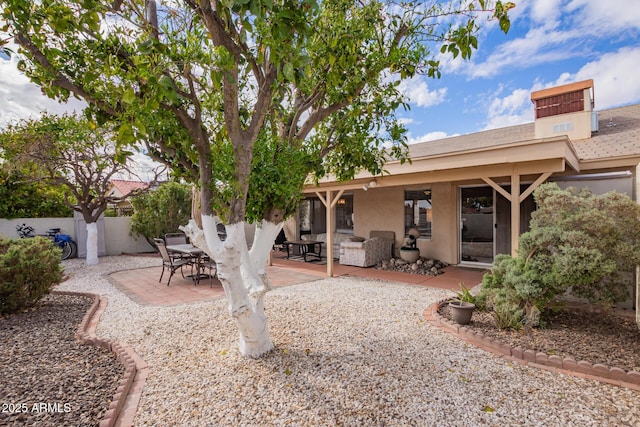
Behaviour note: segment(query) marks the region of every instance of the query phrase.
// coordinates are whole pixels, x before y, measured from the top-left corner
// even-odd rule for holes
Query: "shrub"
[[[43,296],[49,293],[52,286],[58,284],[62,279],[62,268],[60,260],[60,249],[54,246],[49,239],[40,237],[35,238],[12,240],[0,238],[0,314],[6,314],[11,313],[34,306]]]
[[[496,257],[491,273],[484,276],[482,289],[478,297],[482,305],[492,308],[502,320],[501,324],[512,325],[517,320],[525,326],[538,326],[550,302],[556,297],[569,291],[574,295],[602,305],[610,305],[628,298],[629,279],[632,275],[620,274],[630,270],[640,262],[640,207],[626,196],[614,192],[596,197],[588,191],[562,190],[555,184],[546,184],[539,187],[534,194],[539,208],[532,214],[530,231],[521,235],[517,258],[502,254]]]
[[[131,231],[136,234],[141,235],[151,242],[153,238],[162,238],[167,233],[176,233],[180,225],[186,225],[191,217],[191,192],[188,186],[173,182],[161,184],[157,190],[134,197],[131,201],[134,211],[131,220]]]

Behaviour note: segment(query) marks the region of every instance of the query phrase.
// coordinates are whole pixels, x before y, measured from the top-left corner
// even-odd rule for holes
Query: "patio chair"
[[[281,229],[273,244],[272,250],[281,252],[285,250],[285,246],[284,242],[287,241],[286,235],[285,234],[284,229]]]
[[[155,237],[154,241],[156,244],[161,255],[163,263],[162,265],[163,269],[159,281],[160,283],[166,269],[170,271],[170,275],[168,281],[167,286],[169,286],[172,277],[179,268],[184,279],[185,278],[182,268],[186,265],[193,266],[193,260],[186,258],[174,258],[170,256],[166,248],[164,240]]]
[[[210,286],[213,287],[213,280],[217,273],[217,266],[215,261],[209,257],[205,255],[200,261],[198,268],[198,273],[196,276],[196,285],[199,284],[201,276],[201,272],[204,274],[208,269],[208,275],[210,279]],[[215,272],[212,273],[213,269]]]
[[[186,244],[188,243],[186,235],[183,233],[167,233],[164,237],[164,241],[166,246],[175,245]],[[190,259],[190,256],[187,254],[178,253],[173,251],[169,251],[169,255],[174,259]]]
[[[188,243],[186,235],[183,233],[167,233],[164,237],[164,241],[166,245],[173,245],[184,244]]]

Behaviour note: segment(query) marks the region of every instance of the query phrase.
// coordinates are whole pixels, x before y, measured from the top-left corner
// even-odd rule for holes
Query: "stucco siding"
[[[370,231],[375,230],[394,231],[396,238],[396,251],[401,243],[404,236],[404,188],[392,187],[390,188],[373,188],[366,191],[360,190],[354,191],[354,235],[369,238]]]

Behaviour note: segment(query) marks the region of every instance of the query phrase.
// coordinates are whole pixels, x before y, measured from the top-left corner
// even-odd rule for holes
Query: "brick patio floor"
[[[162,283],[158,281],[162,271],[161,260],[158,256],[158,267],[129,270],[112,273],[109,277],[111,282],[134,301],[143,305],[156,305],[167,306],[224,298],[224,291],[218,279],[204,279],[196,286],[190,278],[185,278],[178,272],[172,277],[170,286],[167,286],[168,272],[163,276]],[[386,271],[376,269],[341,265],[335,261],[334,266],[334,276],[351,276],[369,278],[446,289],[458,290],[461,281],[468,287],[479,284],[486,270],[463,268],[452,266],[446,267],[443,274],[434,277],[414,274]],[[290,260],[286,259],[282,253],[274,252],[271,266],[266,268],[273,287],[285,286],[323,279],[326,275],[326,265]]]

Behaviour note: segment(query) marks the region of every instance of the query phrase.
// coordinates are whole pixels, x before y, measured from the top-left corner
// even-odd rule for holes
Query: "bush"
[[[538,208],[532,215],[530,231],[521,235],[517,258],[506,255],[497,255],[490,275],[485,275],[482,289],[478,297],[481,305],[493,310],[505,326],[512,327],[518,323],[530,327],[538,326],[553,299],[567,292],[595,303],[607,306],[628,298],[629,278],[633,276],[620,273],[632,270],[640,261],[640,206],[624,195],[614,192],[596,197],[588,191],[562,190],[555,184],[544,184],[534,192]]]
[[[135,197],[131,201],[134,212],[131,218],[131,232],[146,237],[150,242],[154,238],[163,238],[166,233],[176,233],[180,225],[186,225],[191,217],[191,192],[188,186],[173,182],[161,184],[158,189]]]
[[[52,286],[60,283],[63,277],[60,259],[61,255],[60,249],[51,244],[51,240],[41,237],[13,240],[0,238],[0,314],[6,314],[16,312],[34,306],[42,297],[50,292]]]

